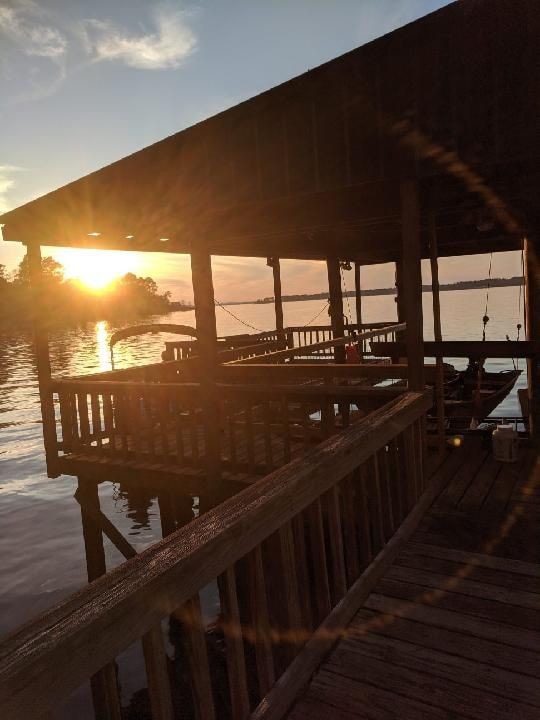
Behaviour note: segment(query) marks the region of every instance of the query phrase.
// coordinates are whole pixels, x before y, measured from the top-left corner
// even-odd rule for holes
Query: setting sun
[[[140,264],[140,260],[135,253],[129,252],[79,249],[79,250],[66,248],[55,252],[56,259],[63,265],[66,279],[77,280],[92,290],[100,291],[117,279],[129,272],[136,272]]]

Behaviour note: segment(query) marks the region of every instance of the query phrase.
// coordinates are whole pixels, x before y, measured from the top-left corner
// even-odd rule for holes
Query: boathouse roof
[[[540,85],[540,7],[537,0],[461,0],[37,199],[0,216],[5,240],[45,245],[185,253],[202,243],[212,254],[304,258],[322,258],[332,255],[371,263],[395,260],[400,256],[400,179],[417,179],[420,192],[423,232],[423,255],[427,258],[430,221],[438,227],[439,256],[517,249],[523,234],[539,227]]]

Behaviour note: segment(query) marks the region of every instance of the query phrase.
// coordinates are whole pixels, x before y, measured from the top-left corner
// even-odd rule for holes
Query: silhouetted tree
[[[52,257],[44,257],[42,261],[42,281],[40,297],[40,309],[42,316],[46,317],[51,324],[89,320],[111,319],[116,320],[153,314],[162,314],[171,310],[170,292],[160,293],[157,283],[150,277],[139,277],[132,273],[126,274],[101,293],[97,294],[84,287],[81,283],[65,279],[62,265]],[[29,322],[32,318],[34,298],[31,290],[28,261],[26,255],[10,279],[4,266],[0,264],[0,325],[12,323]]]

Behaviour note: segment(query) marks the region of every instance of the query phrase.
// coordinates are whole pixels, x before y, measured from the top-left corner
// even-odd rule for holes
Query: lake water
[[[0,634],[7,632],[86,583],[86,568],[79,507],[73,496],[77,481],[69,475],[50,480],[46,476],[41,431],[38,389],[30,333],[0,334]],[[115,328],[104,321],[50,333],[52,371],[57,375],[81,374],[110,369],[108,338]],[[150,492],[139,498],[130,497],[116,483],[103,483],[99,491],[103,511],[139,551],[162,537],[158,503]],[[441,292],[441,310],[444,339],[480,340],[485,303],[485,290]],[[519,306],[519,288],[507,287],[490,290],[488,339],[516,338],[518,320],[523,324]],[[116,368],[159,360],[165,336],[144,336],[119,343],[114,351]],[[248,304],[228,307],[230,311],[257,329],[268,330],[275,328],[273,305]],[[396,313],[393,295],[363,298],[364,322],[395,320]],[[285,325],[307,324],[323,307],[324,301],[284,303]],[[219,334],[226,335],[250,331],[219,306],[216,310]],[[497,415],[520,415],[516,389],[527,385],[525,371],[513,392],[498,410]],[[431,294],[423,293],[425,338],[433,339]],[[168,314],[161,321],[195,325],[194,312]],[[105,541],[108,568],[123,561],[116,549]],[[344,298],[344,311],[355,321],[354,298]],[[511,366],[511,361],[500,360],[489,363],[489,369],[501,369]],[[328,324],[328,317],[325,309],[314,324]]]

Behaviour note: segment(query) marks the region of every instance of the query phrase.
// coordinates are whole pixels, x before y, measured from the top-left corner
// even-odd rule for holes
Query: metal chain
[[[343,269],[344,268],[340,267],[343,286],[345,293],[344,293],[346,298],[348,310],[348,322],[352,324],[352,316],[351,309],[349,301],[349,295],[348,297]]]

